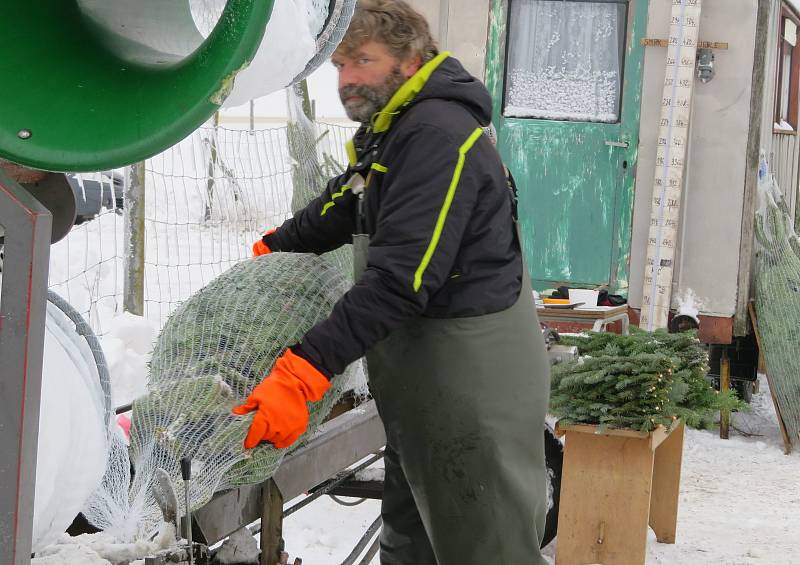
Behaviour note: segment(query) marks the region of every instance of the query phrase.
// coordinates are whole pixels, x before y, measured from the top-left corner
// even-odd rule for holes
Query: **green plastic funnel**
[[[1,0],[0,13],[0,157],[31,167],[53,171],[97,171],[126,165],[151,156],[180,141],[210,117],[228,94],[238,71],[248,64],[259,46],[272,10],[273,0],[229,0],[212,33],[205,40],[196,29],[187,0]]]

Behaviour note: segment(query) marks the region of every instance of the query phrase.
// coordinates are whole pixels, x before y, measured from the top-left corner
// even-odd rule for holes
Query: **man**
[[[253,246],[256,254],[279,251],[323,253],[368,236],[363,272],[327,317],[278,359],[273,370],[236,413],[256,412],[245,447],[266,440],[285,448],[304,432],[307,421],[306,402],[319,400],[329,386],[327,380],[366,353],[370,387],[386,429],[385,486],[382,508],[381,564],[390,565],[544,564],[539,550],[547,504],[542,432],[549,393],[549,368],[512,215],[512,199],[499,155],[481,129],[491,121],[491,99],[484,86],[446,53],[439,53],[423,18],[401,0],[361,0],[345,38],[331,59],[339,73],[339,92],[348,116],[362,124],[350,146],[351,163],[345,174],[330,181],[323,194]]]

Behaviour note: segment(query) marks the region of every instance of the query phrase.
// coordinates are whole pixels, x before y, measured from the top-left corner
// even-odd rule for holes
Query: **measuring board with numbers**
[[[661,104],[655,175],[651,205],[651,213],[640,323],[640,327],[649,331],[667,327],[668,317],[672,294],[672,286],[676,241],[678,233],[687,148],[689,137],[689,126],[702,0],[672,0],[671,20],[667,51],[665,79]]]

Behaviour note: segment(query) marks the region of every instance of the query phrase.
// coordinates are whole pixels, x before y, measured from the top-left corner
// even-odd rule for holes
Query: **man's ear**
[[[420,54],[416,54],[411,57],[401,64],[401,70],[405,79],[409,79],[421,68],[422,64],[422,58]]]

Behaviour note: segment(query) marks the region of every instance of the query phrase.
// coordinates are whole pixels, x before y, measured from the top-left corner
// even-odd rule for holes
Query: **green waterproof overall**
[[[367,355],[369,386],[386,429],[385,480],[382,506],[381,565],[485,565],[492,562],[513,565],[545,565],[540,549],[547,509],[546,472],[542,431],[549,398],[549,365],[526,270],[523,265],[522,289],[515,305],[504,311],[475,317],[447,319],[418,317],[377,344]],[[354,236],[355,267],[358,277],[366,262],[367,236]]]

